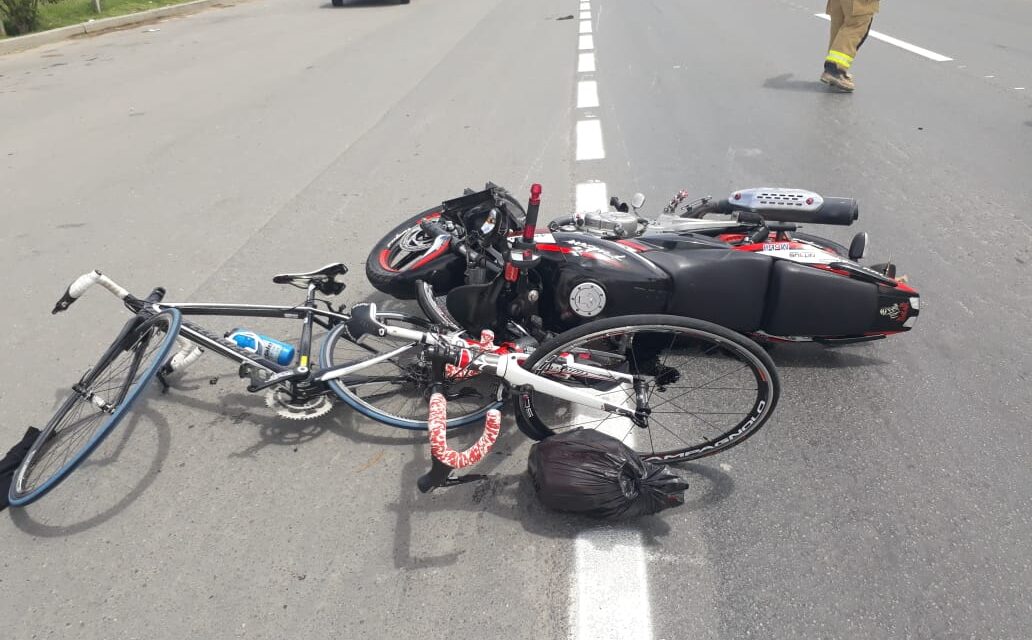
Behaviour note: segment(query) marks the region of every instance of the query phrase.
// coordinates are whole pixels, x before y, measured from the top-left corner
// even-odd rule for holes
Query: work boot
[[[845,92],[853,92],[855,88],[855,84],[852,77],[847,71],[840,68],[834,63],[830,62],[826,62],[824,71],[820,78],[821,82],[839,90]]]

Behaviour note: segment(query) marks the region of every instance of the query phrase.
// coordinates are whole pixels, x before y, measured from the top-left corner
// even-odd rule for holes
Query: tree
[[[0,0],[0,21],[5,22],[11,35],[25,34],[35,30],[38,26],[39,16],[38,8],[41,0],[4,0]],[[58,0],[42,0],[44,2],[55,2]]]

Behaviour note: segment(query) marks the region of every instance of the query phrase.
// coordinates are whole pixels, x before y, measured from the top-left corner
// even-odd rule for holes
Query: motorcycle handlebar
[[[814,210],[781,207],[768,209],[736,206],[736,204],[728,200],[719,201],[711,211],[719,213],[731,213],[735,211],[746,211],[754,213],[767,220],[782,222],[844,226],[850,226],[859,216],[858,203],[854,198],[832,197],[825,197],[820,207]]]

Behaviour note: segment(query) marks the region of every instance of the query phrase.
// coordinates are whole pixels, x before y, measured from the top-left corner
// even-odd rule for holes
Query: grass
[[[38,31],[46,30],[83,22],[90,20],[127,14],[174,4],[180,4],[189,0],[100,0],[102,12],[98,14],[94,10],[92,0],[60,0],[55,3],[40,3],[39,8],[40,17]]]

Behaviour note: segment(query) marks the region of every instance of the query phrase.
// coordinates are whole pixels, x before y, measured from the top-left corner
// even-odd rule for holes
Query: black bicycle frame
[[[310,367],[313,325],[317,324],[327,329],[347,320],[349,316],[316,307],[315,286],[310,284],[305,302],[301,305],[290,306],[204,303],[184,303],[166,302],[154,303],[156,310],[175,308],[184,316],[221,316],[254,317],[303,320],[302,333],[298,351],[300,368]],[[196,345],[209,350],[242,365],[250,365],[276,374],[294,369],[255,355],[241,348],[231,341],[215,334],[193,323],[183,321],[179,334]]]

